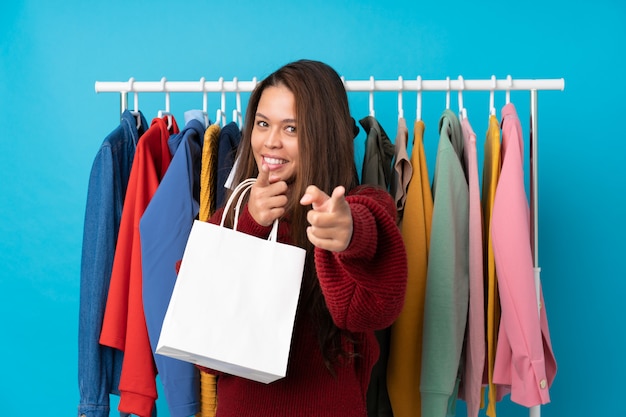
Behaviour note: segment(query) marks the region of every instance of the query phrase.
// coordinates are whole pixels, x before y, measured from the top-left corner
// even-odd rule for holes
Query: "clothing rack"
[[[491,91],[491,107],[493,107],[493,91],[506,91],[506,99],[508,103],[510,91],[530,91],[532,95],[541,90],[564,90],[564,79],[513,79],[510,75],[503,79],[497,79],[494,75],[489,79],[464,79],[461,75],[456,79],[447,78],[440,80],[423,80],[420,75],[414,79],[404,79],[400,76],[397,80],[376,80],[372,75],[369,80],[346,80],[342,77],[347,92],[370,92],[370,114],[373,114],[373,92],[394,91],[398,92],[399,108],[401,108],[402,92],[417,92],[417,112],[419,117],[421,109],[421,92],[428,91],[447,92],[447,105],[451,91],[459,91],[459,104],[462,104],[462,91]],[[95,81],[95,93],[106,92],[120,92],[120,106],[121,112],[128,108],[128,93],[135,93],[135,107],[137,107],[137,93],[166,93],[166,112],[169,112],[169,93],[204,93],[204,110],[206,113],[207,93],[222,93],[222,112],[225,112],[225,93],[243,93],[253,91],[257,83],[256,77],[249,81],[241,81],[234,77],[232,81],[227,81],[222,77],[215,81],[208,81],[203,77],[197,81],[169,81],[163,76],[160,81],[136,81],[132,76],[128,81],[114,82],[107,82]],[[537,103],[536,96],[531,105],[531,114],[536,116]],[[240,108],[240,102],[238,97],[238,108]]]
[[[510,75],[505,79],[496,79],[494,75],[489,79],[463,79],[462,75],[455,79],[426,80],[419,76],[415,79],[404,79],[400,77],[396,80],[377,80],[373,77],[367,80],[343,80],[347,91],[431,91],[464,90],[471,91],[510,90],[564,90],[564,79],[513,79]],[[136,92],[236,92],[251,92],[257,84],[256,78],[250,81],[241,81],[235,77],[232,81],[228,81],[221,77],[215,81],[208,81],[202,78],[198,81],[169,81],[164,77],[159,81],[136,81],[132,76],[128,81],[114,82],[95,81],[95,93],[106,92],[117,92],[121,93]]]
[[[449,78],[434,80],[422,79],[420,75],[414,79],[404,79],[400,76],[397,80],[377,80],[372,76],[367,80],[348,80],[342,79],[347,92],[369,92],[370,115],[374,114],[373,98],[374,92],[393,91],[398,93],[399,110],[401,108],[402,92],[417,92],[417,113],[419,119],[421,112],[421,93],[427,91],[447,92],[446,104],[448,108],[451,91],[458,91],[459,106],[462,110],[462,91],[490,91],[490,107],[493,108],[493,92],[498,91],[505,91],[508,104],[510,91],[530,91],[530,203],[533,264],[538,312],[540,308],[540,278],[538,234],[538,132],[538,91],[551,90],[564,90],[565,82],[563,78],[551,79],[513,79],[510,75],[503,79],[497,79],[494,75],[489,79],[464,79],[461,75],[456,79]],[[222,114],[224,110],[226,93],[252,92],[258,83],[255,77],[250,81],[241,81],[236,78],[229,82],[222,77],[215,81],[208,81],[203,77],[197,81],[169,81],[164,77],[159,81],[136,81],[132,76],[128,81],[114,82],[95,81],[95,93],[108,92],[116,92],[120,94],[120,108],[122,112],[128,108],[128,93],[134,93],[135,105],[137,109],[137,93],[166,93],[166,113],[169,113],[169,93],[204,93],[204,110],[206,113],[207,93],[222,93]],[[534,406],[529,409],[529,417],[541,417],[541,406]],[[240,108],[240,101],[238,96],[237,112]]]

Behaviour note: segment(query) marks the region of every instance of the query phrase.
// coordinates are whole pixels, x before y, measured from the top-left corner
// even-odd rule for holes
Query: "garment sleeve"
[[[393,200],[385,190],[373,187],[359,187],[346,197],[351,209],[353,220],[353,234],[351,242],[345,251],[337,253],[315,248],[315,264],[322,291],[332,317],[338,327],[353,332],[383,329],[391,325],[398,316],[403,306],[407,279],[407,257],[400,231],[396,224],[396,212]]]
[[[104,417],[109,415],[109,393],[119,394],[117,389],[123,356],[121,351],[107,346],[99,345],[99,339],[109,286],[119,220],[115,212],[115,196],[112,169],[114,164],[110,146],[104,146],[98,153],[93,164],[89,182],[84,224],[84,233],[81,262],[79,318],[78,375],[80,396],[79,413],[95,417]]]

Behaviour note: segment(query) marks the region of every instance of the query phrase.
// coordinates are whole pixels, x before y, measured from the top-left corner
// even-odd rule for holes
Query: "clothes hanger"
[[[369,103],[369,114],[371,117],[375,117],[374,102],[374,97],[375,81],[373,76],[370,76],[370,82]]]
[[[422,101],[422,80],[421,76],[417,76],[417,93],[416,114],[416,119],[417,121],[421,121]]]
[[[490,89],[489,108],[489,112],[490,116],[494,116],[496,115],[496,111],[494,102],[494,98],[496,85],[496,76],[492,74],[491,78],[492,84],[492,88]]]
[[[448,110],[450,109],[450,91],[451,87],[450,78],[448,75],[446,78],[446,105],[445,109]]]
[[[402,95],[404,86],[402,76],[399,76],[398,79],[399,83],[398,98],[398,120],[404,118],[403,103],[403,99]]]
[[[170,95],[168,91],[166,91],[166,77],[162,77],[161,82],[162,91],[165,91],[165,110],[159,110],[158,113],[158,118],[161,118],[167,115],[168,121],[167,129],[170,130],[172,126],[172,114],[170,111]]]
[[[138,93],[134,91],[134,110],[130,113],[135,117],[136,121],[136,127],[138,131],[141,127],[141,113],[139,112],[138,99]]]
[[[200,81],[201,89],[203,93],[203,101],[202,112],[204,119],[204,124],[205,128],[209,126],[210,122],[208,117],[207,106],[208,99],[208,95],[205,89],[205,81],[206,83],[205,77],[201,77]]]
[[[139,108],[138,103],[138,93],[133,89],[134,81],[136,80],[132,76],[129,80],[129,91],[133,91],[134,97],[134,110],[130,112],[135,118],[136,120],[136,128],[138,131],[141,127],[141,115],[138,109]]]
[[[458,91],[458,100],[459,114],[461,119],[463,119],[467,118],[467,112],[463,104],[463,91],[465,87],[464,84],[464,80],[461,74],[460,76],[459,74],[458,79],[459,80],[461,85]]]
[[[223,77],[219,77],[219,82],[221,93],[221,104],[220,108],[216,111],[216,119],[214,124],[218,125],[225,126],[227,122],[226,118],[225,105],[225,98],[224,81]]]
[[[508,104],[510,103],[510,90],[512,87],[513,82],[512,81],[512,77],[509,75],[507,75],[507,86],[505,99],[505,103]]]
[[[216,114],[216,119],[214,123],[214,125],[217,125],[223,127],[225,124],[226,115],[225,112],[222,111],[222,109],[217,109]]]
[[[238,81],[237,77],[234,77],[233,80],[234,87],[236,95],[236,107],[233,111],[233,122],[236,122],[240,129],[242,126],[242,120],[241,101],[241,97],[240,92],[238,86]]]

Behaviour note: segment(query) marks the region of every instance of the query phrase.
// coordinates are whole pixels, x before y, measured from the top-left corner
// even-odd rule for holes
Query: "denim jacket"
[[[108,417],[110,409],[109,393],[119,395],[118,386],[123,356],[123,352],[99,344],[99,340],[111,273],[124,199],[136,146],[139,138],[149,126],[143,114],[139,113],[140,127],[136,127],[138,119],[127,109],[121,116],[120,124],[105,138],[94,160],[89,178],[84,226],[81,267],[78,344],[78,377],[80,397],[77,415],[87,417]],[[129,416],[125,412],[120,416]]]

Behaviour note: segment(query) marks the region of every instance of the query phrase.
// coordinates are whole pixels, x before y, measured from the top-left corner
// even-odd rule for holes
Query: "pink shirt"
[[[501,306],[501,317],[494,373],[494,383],[501,385],[511,392],[511,401],[527,407],[549,403],[549,389],[556,373],[556,362],[552,351],[544,302],[540,291],[541,308],[538,315],[538,306],[534,280],[533,258],[531,248],[529,207],[524,185],[523,152],[523,139],[520,122],[513,104],[509,103],[502,109],[502,168],[496,190],[491,227]]]
[[[467,416],[477,416],[480,408],[482,383],[485,360],[485,330],[483,256],[482,221],[482,216],[476,144],[476,136],[467,117],[462,117],[461,122],[464,140],[464,155],[466,175],[469,188],[469,306],[465,348],[465,369],[461,383],[459,396],[467,402]]]

